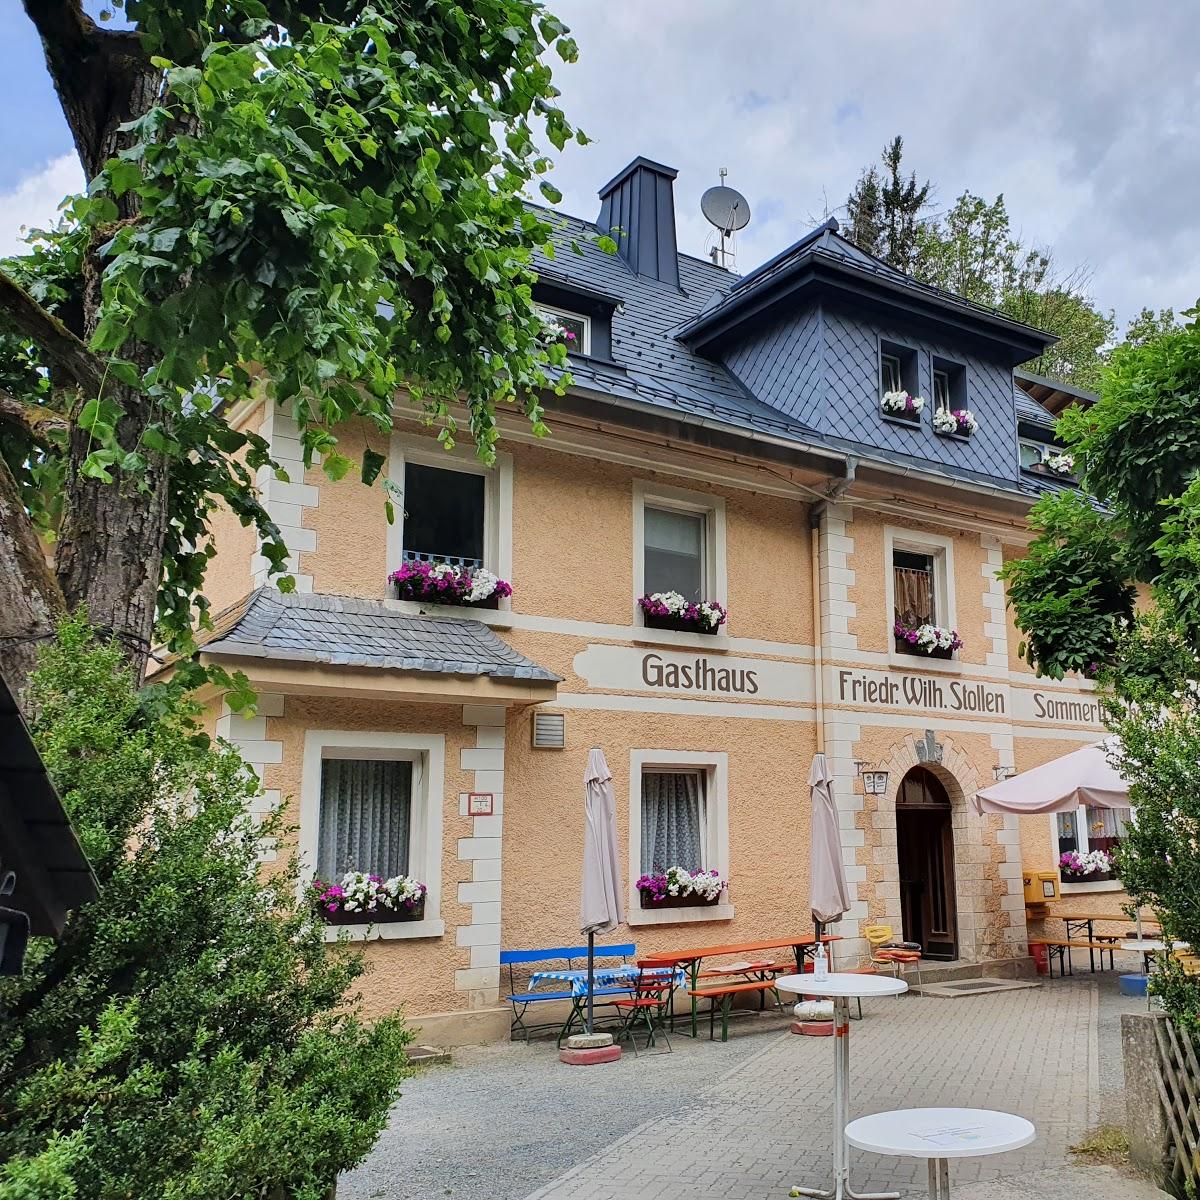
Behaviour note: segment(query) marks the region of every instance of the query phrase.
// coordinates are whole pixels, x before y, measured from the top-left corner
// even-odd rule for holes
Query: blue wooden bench
[[[500,966],[507,969],[510,992],[506,999],[512,1004],[514,1017],[510,1027],[510,1037],[520,1033],[528,1042],[530,1033],[559,1028],[559,1042],[568,1030],[587,998],[576,993],[569,985],[560,990],[528,990],[528,985],[518,988],[517,969],[524,975],[534,970],[586,970],[588,947],[583,945],[557,948],[500,951]],[[523,1019],[529,1006],[548,1001],[572,1001],[569,1017],[561,1026],[556,1022],[529,1025]],[[595,958],[598,964],[616,958],[624,962],[636,956],[636,944],[595,945]],[[632,994],[632,986],[613,986],[595,987],[592,999],[610,1003],[617,997],[627,997]]]

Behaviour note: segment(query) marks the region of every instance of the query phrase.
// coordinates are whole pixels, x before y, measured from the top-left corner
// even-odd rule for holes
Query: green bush
[[[323,1200],[338,1173],[363,1159],[384,1125],[406,1067],[404,1048],[410,1036],[396,1018],[367,1025],[357,1017],[351,989],[363,963],[346,945],[325,946],[322,928],[298,901],[296,860],[265,877],[258,863],[259,838],[281,833],[276,816],[257,829],[246,814],[258,783],[230,747],[212,744],[198,727],[196,706],[176,687],[137,693],[116,649],[94,643],[83,616],[66,621],[30,685],[35,737],[100,882],[100,898],[74,913],[60,942],[35,941],[24,973],[0,990],[0,1200],[34,1197],[190,1200],[249,1198]]]

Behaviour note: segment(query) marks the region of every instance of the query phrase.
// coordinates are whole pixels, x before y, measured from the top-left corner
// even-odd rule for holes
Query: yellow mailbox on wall
[[[1044,904],[1059,898],[1059,877],[1056,871],[1025,871],[1023,875],[1024,898],[1026,904]]]

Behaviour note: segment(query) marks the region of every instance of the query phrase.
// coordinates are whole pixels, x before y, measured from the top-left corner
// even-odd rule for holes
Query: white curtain
[[[348,871],[375,873],[385,878],[407,873],[411,811],[412,763],[407,761],[384,761],[329,759],[322,762],[321,803],[317,869],[319,878],[332,881]]]
[[[672,866],[681,866],[693,871],[707,869],[707,843],[706,808],[702,775],[698,772],[647,772],[642,775],[641,842],[641,867],[643,872],[663,871]]]

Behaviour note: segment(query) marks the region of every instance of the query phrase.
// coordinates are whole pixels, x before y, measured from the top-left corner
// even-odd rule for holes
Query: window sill
[[[685,631],[652,629],[641,625],[634,625],[631,640],[636,645],[665,646],[711,650],[726,652],[731,649],[731,637],[726,633],[705,634]]]
[[[901,668],[928,670],[940,673],[951,674],[960,674],[962,670],[962,663],[957,657],[949,659],[937,659],[925,655],[909,654],[898,652],[891,648],[888,653],[889,666]]]
[[[352,942],[364,942],[380,940],[403,940],[442,937],[445,933],[444,921],[437,918],[427,918],[420,921],[398,922],[375,924],[355,924],[324,927],[324,942],[336,942],[342,932],[347,933]]]
[[[919,415],[916,419],[911,419],[898,416],[880,410],[879,415],[882,420],[890,424],[915,430],[919,430],[922,426],[922,422]]]
[[[443,605],[432,603],[385,598],[385,605],[394,611],[408,615],[433,617],[441,619],[475,620],[494,628],[512,629],[511,608],[488,608],[459,605]],[[507,603],[507,599],[500,601],[502,605]]]
[[[676,925],[728,920],[735,916],[734,904],[724,902],[709,906],[686,908],[643,909],[635,898],[627,914],[626,923],[631,926]]]
[[[1108,893],[1119,893],[1124,891],[1124,887],[1119,879],[1092,882],[1060,882],[1060,891],[1062,895]]]

